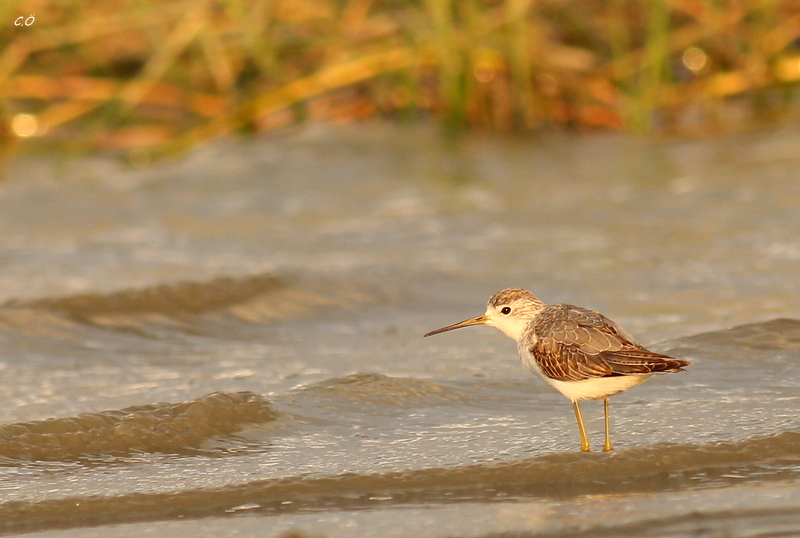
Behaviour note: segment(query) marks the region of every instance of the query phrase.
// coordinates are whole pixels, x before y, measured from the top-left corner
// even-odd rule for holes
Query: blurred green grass
[[[532,130],[560,127],[686,134],[706,134],[795,118],[800,65],[800,3],[792,1],[628,0],[5,0],[0,6],[0,127],[3,161],[10,161],[22,145],[34,140],[71,147],[127,150],[135,160],[181,152],[228,133],[265,131],[307,121],[347,122],[381,118],[432,118],[451,129]]]

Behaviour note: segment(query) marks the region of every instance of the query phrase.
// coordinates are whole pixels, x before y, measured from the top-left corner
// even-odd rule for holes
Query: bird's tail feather
[[[600,355],[611,368],[613,373],[622,375],[682,372],[683,368],[692,364],[690,361],[683,360],[644,349],[634,349],[630,350],[621,350],[610,352],[602,352]]]

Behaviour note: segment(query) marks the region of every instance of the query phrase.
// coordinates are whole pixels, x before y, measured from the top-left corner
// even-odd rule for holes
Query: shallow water
[[[522,138],[445,138],[428,128],[372,125],[337,129],[314,127],[265,139],[221,142],[173,163],[131,170],[110,156],[77,159],[30,157],[20,160],[0,188],[0,376],[0,532],[66,536],[279,535],[291,531],[324,536],[526,536],[543,534],[751,536],[800,530],[800,286],[800,128],[786,128],[708,140],[649,142],[605,135]],[[611,400],[614,452],[581,454],[570,402],[521,368],[514,343],[490,328],[470,328],[422,339],[426,331],[481,313],[490,294],[508,286],[528,287],[547,302],[568,302],[595,308],[619,322],[650,348],[693,361],[685,373],[660,376]],[[602,405],[589,401],[582,407],[595,450],[602,446]]]

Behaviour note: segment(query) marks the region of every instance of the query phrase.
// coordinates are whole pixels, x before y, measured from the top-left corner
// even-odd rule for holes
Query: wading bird
[[[672,373],[682,371],[690,362],[648,350],[639,344],[620,326],[596,311],[568,304],[546,305],[527,290],[511,288],[497,293],[489,300],[485,314],[429,332],[426,336],[474,325],[487,325],[498,329],[517,342],[521,359],[525,367],[538,375],[572,401],[580,433],[582,451],[589,451],[590,447],[578,402],[585,399],[603,400],[605,421],[605,451],[611,451],[608,397],[645,382],[653,373]]]

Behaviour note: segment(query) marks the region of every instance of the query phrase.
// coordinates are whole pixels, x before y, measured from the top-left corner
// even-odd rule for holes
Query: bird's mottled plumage
[[[581,434],[582,450],[589,450],[578,401],[584,399],[604,399],[606,426],[605,450],[611,450],[608,416],[608,397],[642,383],[653,373],[681,372],[690,362],[648,350],[635,341],[631,335],[616,323],[596,311],[569,304],[546,305],[526,289],[510,288],[499,292],[490,298],[485,314],[430,332],[427,336],[467,326],[482,324],[496,327],[517,342],[523,365],[539,375],[573,402]]]
[[[648,350],[639,344],[621,327],[598,312],[570,304],[559,304],[543,307],[531,321],[519,344],[521,350],[531,354],[545,376],[560,381],[578,381],[600,377],[635,375],[680,371],[688,362]]]

